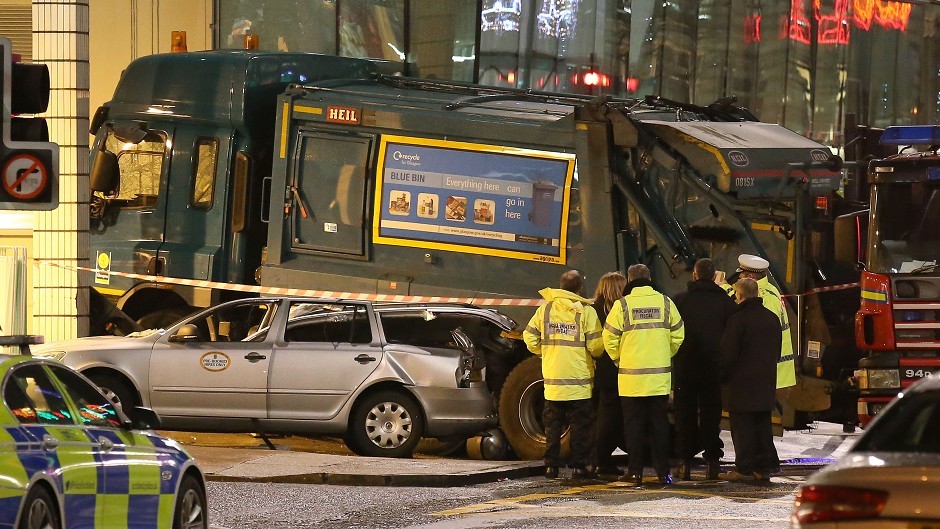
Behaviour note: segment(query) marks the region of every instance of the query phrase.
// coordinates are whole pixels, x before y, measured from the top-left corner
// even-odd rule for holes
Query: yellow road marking
[[[643,495],[656,494],[681,495],[700,498],[720,498],[786,505],[792,504],[792,500],[772,499],[758,496],[762,494],[780,494],[780,490],[748,491],[702,492],[678,488],[650,489],[632,489],[633,485],[619,482],[614,483],[582,486],[565,489],[556,493],[538,493],[493,500],[485,502],[431,513],[435,516],[460,516],[491,513],[500,511],[534,509],[548,509],[541,516],[618,516],[637,517],[682,518],[688,515],[671,516],[658,513],[647,513],[628,511],[621,511],[617,509],[605,510],[609,514],[598,514],[598,511],[587,513],[580,511],[570,514],[551,513],[548,511],[567,508],[550,505],[530,505],[525,502],[576,495],[586,492],[615,492],[625,495]],[[725,516],[723,517],[704,517],[705,519],[724,520],[760,520],[773,521],[788,520],[788,518],[760,518]]]

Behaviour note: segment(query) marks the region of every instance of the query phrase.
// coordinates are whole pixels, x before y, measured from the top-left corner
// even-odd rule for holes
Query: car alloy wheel
[[[35,486],[30,492],[24,504],[25,508],[18,529],[61,529],[58,512],[47,490],[41,486]]]
[[[381,402],[374,406],[367,415],[365,426],[369,439],[377,446],[381,448],[397,448],[403,445],[412,435],[413,419],[406,408],[395,402]]]
[[[205,508],[205,495],[202,488],[194,477],[189,475],[184,478],[182,483],[181,483],[174,516],[174,529],[206,529],[207,525],[207,514]]]

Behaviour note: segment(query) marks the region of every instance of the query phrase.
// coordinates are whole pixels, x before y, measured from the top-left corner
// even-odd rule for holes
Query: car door
[[[101,460],[97,455],[99,446],[97,440],[92,437],[76,422],[63,394],[40,363],[29,363],[15,368],[6,380],[3,390],[4,401],[29,437],[36,441],[18,455],[28,475],[44,472],[56,477],[58,487],[62,495],[69,528],[89,528],[100,527],[105,516],[105,505],[98,501],[106,486]]]
[[[270,419],[301,419],[326,420],[334,417],[357,389],[383,360],[371,305],[367,302],[291,300],[286,315],[282,314],[281,322],[287,320],[282,335],[274,347],[268,398]]]
[[[138,528],[169,527],[172,522],[172,490],[165,494],[163,490],[163,470],[170,470],[171,462],[159,457],[157,451],[146,435],[132,431],[124,426],[112,403],[96,388],[82,377],[65,367],[49,365],[50,369],[77,412],[77,417],[87,433],[98,444],[98,458],[103,465],[104,494],[98,496],[98,509],[103,509],[100,522],[100,527],[126,527],[130,529]]]
[[[271,348],[266,325],[276,307],[276,301],[248,299],[224,304],[187,319],[155,342],[150,362],[150,379],[151,405],[161,416],[200,417],[265,418],[267,413],[266,395]]]

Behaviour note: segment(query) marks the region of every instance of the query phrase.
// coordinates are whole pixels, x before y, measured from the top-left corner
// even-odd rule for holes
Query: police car
[[[206,495],[203,476],[191,457],[174,441],[148,430],[158,426],[159,419],[153,411],[142,407],[131,410],[129,419],[120,411],[86,378],[64,365],[27,356],[0,355],[0,488],[0,528],[33,529],[56,529],[77,527],[206,529],[207,525]]]

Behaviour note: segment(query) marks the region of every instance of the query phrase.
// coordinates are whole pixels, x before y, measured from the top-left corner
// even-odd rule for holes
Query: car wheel
[[[136,392],[130,387],[128,383],[116,376],[111,374],[103,373],[105,374],[94,374],[88,377],[101,388],[106,397],[126,414],[130,413],[133,408],[140,402],[136,397]],[[128,409],[124,410],[125,405]]]
[[[499,423],[516,455],[522,459],[533,460],[544,458],[546,449],[546,439],[542,416],[544,404],[544,389],[540,357],[531,357],[518,364],[509,374],[500,393],[498,407]],[[562,434],[562,456],[569,452],[569,436],[567,431]]]
[[[176,500],[174,515],[173,529],[207,529],[206,495],[197,479],[190,475],[186,475],[182,480]]]
[[[176,308],[162,309],[146,314],[136,321],[143,329],[153,329],[166,328],[193,312],[191,308],[187,307],[178,307]]]
[[[42,486],[34,486],[27,495],[18,527],[18,529],[61,529],[61,525],[59,517],[59,512],[54,502],[47,489]]]
[[[421,439],[424,428],[424,417],[419,405],[415,399],[399,391],[381,391],[365,396],[354,406],[350,421],[347,445],[356,453],[363,456],[384,457],[410,457]]]

